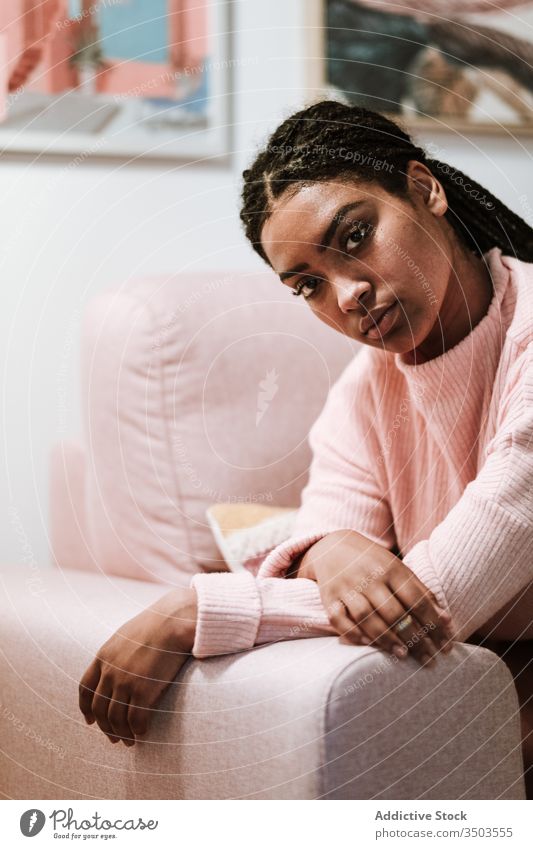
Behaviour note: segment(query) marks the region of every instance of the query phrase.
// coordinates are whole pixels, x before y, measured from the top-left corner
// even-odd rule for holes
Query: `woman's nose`
[[[342,281],[336,281],[335,285],[337,292],[338,305],[342,312],[347,312],[354,310],[361,312],[363,316],[366,312],[366,302],[368,294],[371,289],[371,284],[367,281],[340,280]]]

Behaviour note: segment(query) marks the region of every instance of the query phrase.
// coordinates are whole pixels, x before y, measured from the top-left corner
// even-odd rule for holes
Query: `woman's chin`
[[[423,346],[426,336],[424,332],[421,332],[419,327],[416,336],[413,332],[414,329],[412,325],[408,328],[400,326],[396,327],[390,334],[385,336],[382,340],[375,340],[379,347],[388,352],[400,355],[404,362],[416,361],[418,363],[425,361],[428,358],[421,352],[420,347]]]
[[[418,364],[423,362],[427,359],[417,346],[413,346],[413,340],[400,339],[396,340],[391,338],[390,340],[384,339],[381,343],[374,346],[382,349],[382,350],[392,354],[398,354],[404,362],[410,364],[415,362]]]
[[[416,361],[420,362],[425,359],[421,352],[418,350],[418,346],[423,344],[426,335],[420,334],[419,340],[413,337],[412,326],[406,331],[405,327],[398,323],[398,326],[392,328],[391,331],[384,336],[370,337],[359,337],[358,340],[362,344],[390,353],[402,355],[405,362],[409,362],[416,357]]]
[[[414,350],[412,337],[406,338],[399,333],[397,339],[396,336],[393,332],[389,337],[382,338],[384,339],[379,338],[366,341],[365,343],[374,347],[390,353],[405,355],[409,354]]]

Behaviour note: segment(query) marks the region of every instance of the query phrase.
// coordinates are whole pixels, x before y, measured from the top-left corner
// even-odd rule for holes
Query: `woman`
[[[533,230],[483,187],[423,152],[400,127],[373,111],[324,100],[290,116],[275,131],[244,176],[241,217],[249,242],[294,294],[304,298],[319,320],[365,345],[339,377],[309,435],[314,458],[292,536],[268,554],[256,578],[247,572],[195,574],[188,589],[174,590],[127,623],[104,644],[80,682],[80,707],[89,723],[96,721],[110,739],[131,745],[148,730],[150,712],[187,658],[234,652],[274,640],[333,634],[433,665],[440,649],[449,651],[455,639],[530,640],[533,636],[533,513],[531,505],[533,397]],[[529,721],[526,693],[533,693],[527,677],[521,689],[524,729]]]

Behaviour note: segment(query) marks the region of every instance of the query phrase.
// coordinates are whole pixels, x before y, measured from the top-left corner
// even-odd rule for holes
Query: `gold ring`
[[[398,633],[404,630],[410,626],[413,622],[413,617],[409,614],[402,619],[401,619],[393,629],[397,633]]]

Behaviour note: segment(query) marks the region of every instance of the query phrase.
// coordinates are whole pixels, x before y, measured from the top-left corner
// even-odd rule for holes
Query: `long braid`
[[[449,219],[469,247],[478,255],[498,245],[504,254],[514,255],[527,262],[533,261],[533,229],[519,216],[511,210],[499,199],[478,183],[461,172],[438,160],[426,158],[425,163],[442,184],[445,190],[450,210]]]
[[[391,193],[403,197],[409,196],[406,172],[409,159],[418,160],[426,165],[444,187],[448,202],[447,219],[465,245],[479,256],[494,246],[526,262],[533,262],[533,229],[486,189],[463,173],[436,159],[429,158],[423,148],[416,145],[400,125],[372,110],[331,100],[323,100],[287,117],[273,133],[250,167],[243,172],[242,206],[240,215],[247,237],[258,254],[268,263],[260,242],[261,228],[272,212],[273,201],[286,191],[296,191],[303,185],[331,179],[362,180],[376,183]]]

